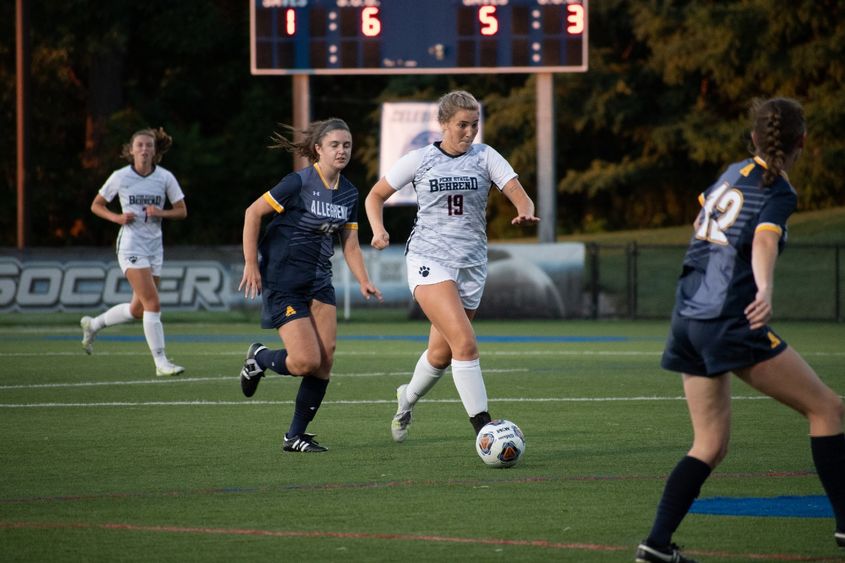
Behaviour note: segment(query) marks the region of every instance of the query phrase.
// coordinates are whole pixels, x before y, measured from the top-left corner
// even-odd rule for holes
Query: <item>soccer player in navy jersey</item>
[[[365,298],[383,299],[381,293],[370,281],[358,240],[358,189],[340,174],[350,160],[352,145],[351,131],[342,119],[332,118],[311,123],[298,142],[292,142],[280,133],[275,133],[273,148],[281,148],[308,158],[312,164],[304,169],[288,174],[274,187],[255,200],[246,210],[243,234],[244,272],[239,286],[250,299],[260,294],[262,298],[262,327],[276,329],[284,345],[284,349],[272,350],[256,342],[249,347],[240,376],[242,391],[248,397],[253,395],[266,368],[281,374],[302,377],[291,424],[284,437],[283,452],[323,452],[328,449],[314,440],[314,435],[304,432],[318,410],[326,392],[333,363],[337,330],[336,303],[330,260],[334,252],[334,238],[338,233],[344,257]],[[259,244],[262,217],[273,215]]]
[[[443,132],[442,140],[405,154],[373,187],[364,202],[373,233],[372,246],[380,251],[389,245],[389,236],[383,224],[383,209],[386,199],[410,182],[416,192],[418,207],[414,225],[406,246],[406,260],[409,288],[431,324],[428,346],[419,358],[410,381],[397,389],[397,410],[391,422],[391,431],[394,441],[401,442],[406,439],[414,405],[432,389],[450,364],[454,383],[476,434],[491,419],[475,334],[471,324],[481,300],[487,275],[486,206],[491,187],[495,186],[516,208],[513,225],[533,226],[538,223],[533,202],[525,191],[511,165],[493,148],[484,144],[472,144],[479,128],[480,104],[469,92],[455,91],[442,96],[438,105],[438,120]]]
[[[662,368],[682,373],[684,390],[693,427],[693,444],[686,456],[681,459],[667,479],[651,532],[637,548],[636,562],[690,562],[670,540],[713,469],[725,458],[729,441],[731,413],[731,371],[750,386],[799,412],[808,419],[812,457],[820,480],[833,507],[836,522],[835,543],[845,548],[845,436],[843,432],[843,401],[823,382],[801,356],[767,325],[772,315],[773,277],[777,258],[787,239],[787,220],[797,206],[797,195],[786,174],[799,157],[806,138],[804,111],[797,101],[781,97],[766,100],[755,100],[751,108],[753,157],[730,165],[720,178],[699,197],[702,208],[694,224],[694,233],[684,258],[669,335],[662,359]]]
[[[81,344],[87,354],[92,354],[94,341],[99,331],[107,327],[141,319],[146,340],[155,364],[157,376],[174,376],[183,373],[184,368],[167,359],[158,288],[163,262],[162,219],[173,220],[184,219],[188,216],[184,193],[174,175],[159,164],[172,144],[172,138],[162,128],[152,129],[147,128],[135,132],[123,147],[121,156],[131,163],[113,172],[94,198],[90,209],[95,215],[120,225],[116,246],[118,262],[132,289],[131,302],[117,304],[95,317],[85,316],[80,319],[83,336]],[[120,214],[112,211],[107,207],[116,197],[120,201]],[[165,201],[170,201],[170,208],[165,209]]]

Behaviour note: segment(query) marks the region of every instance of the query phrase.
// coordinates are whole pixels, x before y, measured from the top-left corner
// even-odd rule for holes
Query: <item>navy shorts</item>
[[[289,321],[310,316],[310,311],[309,307],[312,300],[316,300],[329,305],[336,306],[335,290],[332,284],[312,292],[304,293],[292,293],[264,288],[262,292],[262,308],[261,327],[267,329],[273,328],[277,329]]]
[[[776,356],[787,348],[787,343],[767,326],[753,330],[745,317],[708,319],[703,320],[686,318],[673,313],[670,332],[660,365],[665,369],[692,375],[712,377],[731,371],[752,366]]]

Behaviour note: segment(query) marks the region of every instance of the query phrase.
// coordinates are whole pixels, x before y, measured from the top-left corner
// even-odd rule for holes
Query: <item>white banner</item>
[[[437,118],[437,102],[397,102],[382,104],[379,178],[384,177],[387,172],[400,157],[412,150],[420,148],[442,139],[441,127]],[[411,184],[402,187],[386,201],[386,205],[416,205],[416,195]],[[478,133],[474,142],[482,142],[482,125],[480,120]]]

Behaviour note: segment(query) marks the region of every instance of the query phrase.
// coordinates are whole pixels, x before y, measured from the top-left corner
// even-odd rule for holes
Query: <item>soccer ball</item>
[[[509,420],[498,419],[490,422],[484,426],[478,434],[476,440],[476,449],[483,462],[491,467],[506,468],[514,466],[523,456],[525,449],[525,439],[523,433],[517,425]]]

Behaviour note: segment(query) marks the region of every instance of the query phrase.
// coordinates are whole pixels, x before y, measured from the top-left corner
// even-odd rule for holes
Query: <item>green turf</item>
[[[252,399],[242,397],[236,377],[247,345],[256,338],[276,346],[275,333],[260,330],[249,314],[165,316],[169,355],[188,369],[182,378],[157,378],[138,324],[103,331],[90,358],[81,352],[75,315],[5,316],[0,323],[0,409],[3,462],[0,468],[0,561],[10,561],[626,561],[649,528],[665,475],[685,452],[691,435],[678,377],[658,369],[667,322],[478,322],[478,336],[625,337],[619,341],[480,343],[492,414],[516,421],[526,434],[527,448],[523,462],[510,470],[487,469],[475,455],[471,429],[448,374],[416,410],[409,441],[395,445],[388,433],[396,386],[406,381],[424,343],[387,337],[426,335],[424,323],[403,321],[401,311],[341,323],[333,380],[323,406],[310,428],[331,451],[318,455],[282,454],[279,443],[291,416],[298,380],[268,376]],[[806,424],[800,416],[737,383],[731,454],[705,486],[702,496],[822,495],[810,458]],[[831,519],[691,515],[674,538],[691,554],[708,561],[819,560],[841,556],[833,544]],[[842,324],[774,324],[839,393],[845,391]]]

